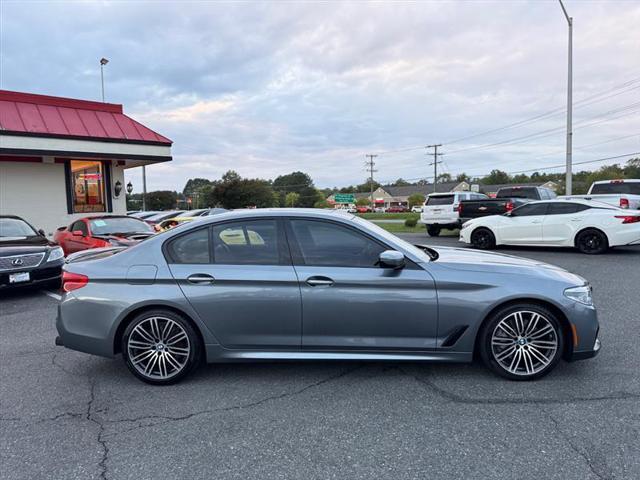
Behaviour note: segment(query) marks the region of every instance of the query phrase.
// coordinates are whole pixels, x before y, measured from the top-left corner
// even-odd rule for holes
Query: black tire
[[[428,225],[427,227],[427,231],[428,235],[432,237],[436,237],[440,235],[441,228],[439,226],[433,225]]]
[[[143,312],[134,318],[125,329],[121,342],[121,349],[125,363],[131,372],[138,378],[147,383],[155,385],[167,385],[176,383],[188,375],[201,362],[202,350],[200,339],[191,323],[182,316],[170,310],[158,309]],[[157,357],[148,374],[141,370],[145,361],[153,362],[154,356]],[[141,334],[141,330],[152,336],[155,343],[150,342]],[[149,328],[153,323],[152,319],[156,319],[156,328],[151,327],[151,331],[158,331],[157,335],[148,333]],[[135,346],[147,342],[152,347]],[[141,356],[142,360],[135,362],[136,358]],[[164,376],[161,362],[164,366]]]
[[[486,367],[496,374],[508,379],[518,381],[529,381],[541,378],[553,370],[562,357],[564,350],[564,337],[561,323],[554,313],[541,305],[522,303],[508,306],[496,312],[489,318],[485,322],[480,330],[478,340],[479,353]],[[498,326],[504,320],[514,319],[518,311],[523,319],[521,323],[526,331],[531,325],[536,314],[541,317],[536,326],[540,326],[543,331],[547,324],[551,329],[547,335],[536,339],[529,337],[523,337],[525,344],[520,344],[521,340],[514,340],[513,345],[503,345],[502,334],[507,332]],[[516,352],[512,357],[506,349],[523,350],[515,366],[515,373],[509,370],[505,363],[515,362]],[[549,350],[538,350],[539,346],[538,342],[550,344],[554,341],[558,344],[551,353],[551,347],[541,347]],[[538,352],[543,357],[535,357],[531,350]],[[548,358],[549,362],[545,365],[541,358]],[[535,331],[528,335],[535,337]],[[491,344],[495,337],[497,344]],[[531,370],[530,374],[528,362],[530,362]],[[521,371],[518,367],[523,367],[525,371]],[[525,356],[531,360],[523,360]],[[504,341],[509,337],[505,335]]]
[[[488,250],[492,249],[496,247],[496,241],[495,236],[492,231],[486,228],[478,228],[472,232],[471,237],[471,243],[474,248],[484,250]]]
[[[608,238],[604,233],[596,229],[587,229],[577,234],[575,241],[575,245],[578,250],[583,253],[592,255],[605,253],[609,249]]]

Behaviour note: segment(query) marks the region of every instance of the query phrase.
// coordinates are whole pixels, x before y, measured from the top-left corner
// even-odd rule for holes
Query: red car
[[[367,206],[357,206],[356,209],[357,213],[367,213],[371,212],[371,208]]]
[[[98,216],[84,218],[74,221],[70,226],[58,228],[53,239],[62,247],[65,255],[88,249],[114,246],[131,246],[154,234],[153,228],[144,221],[128,216]]]
[[[406,207],[402,206],[390,206],[392,207],[388,207],[386,211],[388,213],[403,213],[408,211],[408,209]]]

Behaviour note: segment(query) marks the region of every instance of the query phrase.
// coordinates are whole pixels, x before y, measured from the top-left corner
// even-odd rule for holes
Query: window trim
[[[311,221],[339,226],[345,228],[363,236],[384,248],[384,250],[391,250],[398,251],[397,249],[382,241],[363,230],[351,225],[329,219],[324,219],[305,217],[292,217],[286,217],[285,224],[285,231],[290,251],[293,266],[325,268],[353,268],[384,269],[377,265],[367,266],[349,266],[333,264],[328,264],[318,265],[305,263],[300,247],[299,242],[292,229],[291,221],[296,220]],[[412,270],[421,269],[418,265],[405,255],[405,269],[410,269]]]

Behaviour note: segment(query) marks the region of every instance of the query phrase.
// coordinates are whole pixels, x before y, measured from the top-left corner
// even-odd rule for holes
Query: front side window
[[[103,163],[99,161],[70,160],[72,199],[72,213],[80,213],[103,212],[107,211],[105,186],[104,167]]]
[[[379,254],[387,248],[355,230],[330,222],[303,220],[294,220],[290,221],[291,228],[300,251],[301,261],[304,265],[323,266],[356,267],[375,267],[378,261]]]
[[[214,225],[212,229],[214,263],[218,264],[239,265],[277,265],[281,263],[281,243],[279,239],[279,230],[276,220],[248,220]]]
[[[80,231],[83,236],[87,236],[88,234],[88,230],[86,225],[83,220],[78,220],[80,221],[77,221],[72,225],[71,230],[73,232]]]
[[[547,210],[547,203],[539,203],[537,204],[529,204],[519,207],[512,211],[512,216],[528,216],[545,215]]]
[[[171,263],[178,264],[206,264],[210,263],[210,253],[209,230],[205,228],[186,233],[170,241],[167,248],[167,252]]]

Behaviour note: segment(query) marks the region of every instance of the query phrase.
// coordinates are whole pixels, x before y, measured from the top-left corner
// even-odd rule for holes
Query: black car
[[[38,231],[26,221],[17,216],[0,216],[0,289],[37,284],[52,288],[59,288],[61,277],[61,269],[64,262],[64,256],[61,247],[46,238],[44,231]]]

